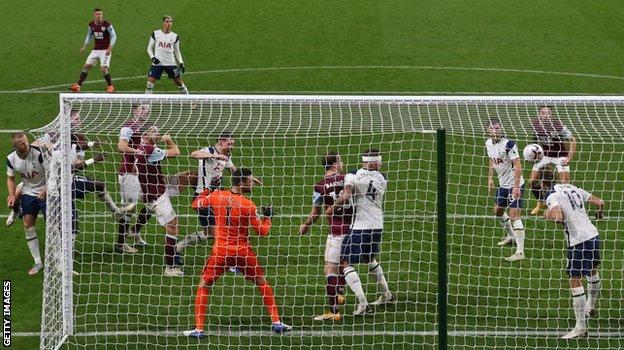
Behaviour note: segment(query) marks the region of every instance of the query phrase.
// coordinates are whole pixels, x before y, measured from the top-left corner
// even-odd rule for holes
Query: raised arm
[[[568,152],[568,162],[571,162],[574,156],[576,151],[577,141],[575,137],[571,136],[568,141],[564,143],[564,146]]]
[[[164,141],[167,147],[166,154],[167,159],[168,158],[173,157],[176,157],[180,155],[180,151],[178,147],[174,141],[172,139],[170,135],[163,135],[162,137],[163,143]]]

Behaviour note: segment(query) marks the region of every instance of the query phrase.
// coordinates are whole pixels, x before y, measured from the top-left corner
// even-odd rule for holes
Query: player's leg
[[[597,236],[593,241],[593,247],[586,252],[586,259],[590,260],[588,268],[591,266],[591,271],[586,277],[588,284],[588,293],[585,313],[587,318],[595,316],[597,313],[597,302],[601,289],[601,280],[598,271],[598,267],[600,263],[600,241]]]
[[[200,231],[186,235],[185,238],[176,245],[176,250],[179,255],[183,255],[184,251],[187,247],[196,245],[207,241],[208,237],[213,237],[214,235],[210,229],[215,227],[214,217],[210,213],[209,209],[205,208],[198,208],[197,211],[198,215],[198,219],[201,229]]]
[[[6,224],[6,226],[10,226],[13,224],[17,217],[22,217],[20,216],[21,198],[22,192],[23,182],[20,182],[16,187],[15,196],[15,200],[13,206],[11,207],[11,211],[7,217]]]
[[[165,237],[164,258],[165,267],[164,276],[175,277],[183,276],[183,272],[180,267],[176,266],[175,261],[177,237],[178,233],[178,220],[168,195],[166,193],[162,195],[155,201],[149,204],[156,217],[159,224],[165,227],[166,233]]]
[[[531,172],[529,180],[529,184],[532,193],[537,200],[536,206],[531,210],[531,215],[538,215],[546,208],[545,199],[544,183],[543,182],[544,172],[550,169],[553,160],[549,157],[545,157],[534,165]]]
[[[83,83],[86,79],[88,75],[89,70],[98,62],[98,52],[92,50],[85,62],[82,68],[80,73],[79,78],[76,83],[75,83],[69,88],[74,92],[79,92]]]
[[[112,53],[110,54],[106,54],[108,53],[104,52],[100,55],[99,59],[100,61],[100,70],[107,84],[107,87],[106,92],[111,93],[115,91],[115,90],[110,73],[110,62],[112,58]]]
[[[28,272],[29,275],[35,275],[43,269],[43,265],[39,247],[39,240],[37,234],[35,225],[36,223],[36,218],[40,210],[40,204],[37,197],[26,195],[22,195],[21,202],[22,207],[21,210],[23,214],[23,225],[25,232],[26,241],[31,255],[34,261],[34,265]]]
[[[157,66],[152,65],[149,70],[148,72],[148,76],[146,86],[145,94],[152,94],[155,85],[157,80],[159,80],[162,75],[163,71],[163,67]]]
[[[377,292],[380,294],[377,300],[370,304],[373,305],[383,305],[397,302],[395,296],[390,292],[388,284],[381,265],[376,258],[380,252],[381,239],[382,235],[382,230],[372,230],[366,234],[371,238],[368,244],[364,244],[363,249],[365,254],[367,255],[366,260],[368,261],[369,275],[377,281]]]
[[[225,270],[226,260],[224,256],[217,254],[214,250],[206,263],[203,270],[201,279],[198,285],[196,294],[194,310],[195,314],[195,329],[190,331],[183,332],[184,335],[196,338],[204,337],[203,332],[210,291],[211,286],[224,274]]]
[[[572,247],[568,247],[567,255],[568,259],[568,267],[567,267],[575,317],[576,321],[575,327],[569,332],[561,337],[564,339],[569,339],[583,337],[587,337],[586,322],[586,294],[582,284],[583,268],[583,264],[584,256],[583,251],[585,247],[584,243],[581,243]]]
[[[178,68],[174,68],[176,77],[175,75],[173,78],[172,78],[175,84],[178,88],[179,92],[183,94],[189,94],[189,92],[186,86],[182,80],[180,76]]]
[[[521,203],[514,204],[514,202],[520,201],[520,199],[510,203],[509,214],[509,219],[513,228],[514,240],[516,244],[516,250],[514,254],[506,258],[507,261],[513,261],[522,260],[525,258],[524,249],[525,235],[525,231],[523,223],[521,217]]]
[[[139,181],[137,175],[127,173],[118,175],[118,181],[120,186],[122,203],[123,207],[134,205],[137,203],[141,192]],[[130,234],[130,223],[132,216],[130,212],[126,212],[118,221],[118,236],[115,245],[115,251],[122,253],[136,253],[138,250],[130,246],[125,242],[125,238]],[[130,236],[135,238],[135,242],[143,241],[142,239],[138,240],[135,236]]]
[[[509,245],[514,243],[514,234],[510,219],[508,215],[505,210],[508,204],[508,197],[511,191],[500,187],[496,190],[495,199],[494,214],[498,219],[505,232],[505,236],[496,245],[502,246]]]
[[[341,266],[343,269],[346,283],[356,296],[358,300],[358,305],[353,315],[365,315],[369,310],[368,302],[364,293],[360,278],[357,272],[352,265],[355,264],[360,263],[360,255],[362,244],[362,232],[358,230],[350,230],[343,242],[341,249]]]
[[[326,311],[321,315],[315,316],[313,320],[320,321],[330,320],[333,321],[339,321],[342,317],[340,313],[338,300],[339,294],[338,290],[339,286],[340,260],[340,250],[344,236],[335,236],[331,234],[327,236],[324,258],[325,263],[324,270],[326,278],[326,288],[327,300],[328,302]]]

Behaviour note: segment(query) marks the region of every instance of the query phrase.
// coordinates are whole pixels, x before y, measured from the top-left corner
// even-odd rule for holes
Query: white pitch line
[[[577,77],[607,79],[624,80],[624,77],[618,76],[599,74],[552,71],[547,71],[528,69],[495,68],[487,67],[465,67],[443,66],[392,66],[383,65],[379,66],[310,66],[288,67],[269,67],[247,68],[241,68],[219,69],[187,72],[185,75],[218,74],[224,73],[247,72],[283,71],[292,70],[374,70],[378,69],[395,70],[441,70],[472,71],[498,72],[511,73],[538,74],[548,75],[571,76]],[[69,83],[60,84],[21,90],[17,90],[20,92],[32,92],[61,87],[67,87]],[[146,74],[137,76],[116,78],[115,81],[119,81],[141,79],[146,79]],[[91,80],[84,83],[85,84],[103,83],[106,80]]]
[[[596,92],[543,92],[509,91],[498,92],[478,91],[396,91],[378,90],[356,91],[324,90],[194,90],[189,92],[191,95],[198,94],[286,94],[290,95],[294,94],[315,95],[418,95],[499,95],[503,96],[510,95],[544,96],[544,95],[567,96],[571,95],[582,96],[595,96]],[[58,90],[39,90],[35,91],[19,90],[0,90],[0,94],[59,94]],[[145,90],[117,90],[116,93],[129,94],[142,94]],[[600,93],[604,96],[618,96],[622,93]],[[170,94],[175,92],[172,90],[168,92],[157,92],[154,94]]]
[[[359,336],[381,336],[385,335],[394,336],[437,336],[438,332],[436,330],[430,331],[338,331],[316,330],[295,330],[283,336],[328,337]],[[559,337],[567,331],[565,330],[508,330],[504,331],[449,331],[448,335],[452,337],[530,337],[534,336],[547,337]],[[101,337],[132,336],[139,335],[143,337],[147,336],[162,337],[183,337],[182,331],[157,331],[159,332],[139,330],[135,331],[84,332],[75,334],[74,337]],[[216,332],[207,333],[208,337],[214,336],[221,337],[254,337],[273,336],[270,331],[220,331]],[[624,338],[624,332],[618,331],[597,331],[589,333],[590,338]],[[12,334],[15,337],[39,337],[41,332],[16,332]]]

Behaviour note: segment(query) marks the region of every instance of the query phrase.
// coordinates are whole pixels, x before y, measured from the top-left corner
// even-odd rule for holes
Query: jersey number
[[[369,183],[369,184],[366,195],[370,197],[372,201],[376,201],[377,191],[373,185],[373,181],[371,180]]]
[[[568,197],[571,207],[574,210],[579,209],[583,209],[584,205],[583,206],[583,201],[580,195],[574,191],[571,191],[571,193],[565,192],[567,197]],[[575,200],[578,199],[578,202]]]

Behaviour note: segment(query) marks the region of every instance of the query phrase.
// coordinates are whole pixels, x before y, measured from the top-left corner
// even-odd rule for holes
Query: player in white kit
[[[514,254],[505,259],[509,261],[521,260],[525,258],[524,249],[525,230],[521,218],[521,212],[523,205],[523,200],[524,180],[522,176],[522,168],[517,145],[514,141],[504,137],[501,121],[493,118],[489,123],[487,130],[490,137],[486,142],[486,150],[489,158],[488,177],[488,192],[491,196],[494,185],[493,174],[496,170],[499,184],[495,194],[495,200],[494,213],[499,219],[507,235],[497,244],[503,246],[515,242],[517,246]],[[508,207],[509,215],[504,211]]]
[[[604,201],[588,192],[571,184],[556,184],[545,200],[548,208],[544,215],[544,219],[563,223],[564,231],[567,247],[567,271],[569,278],[573,302],[573,307],[576,320],[575,327],[561,338],[565,339],[587,337],[586,318],[596,315],[596,303],[601,287],[601,283],[598,268],[601,261],[600,254],[600,241],[597,229],[590,220],[585,206],[588,202],[597,207],[595,215],[598,220],[603,217]],[[588,296],[586,297],[582,282],[584,276],[588,281]]]
[[[12,134],[11,139],[14,150],[7,157],[7,182],[8,194],[7,203],[9,207],[13,206],[16,200],[16,183],[15,176],[19,174],[23,183],[20,200],[21,212],[23,216],[23,220],[26,239],[31,255],[34,261],[34,266],[28,271],[29,275],[34,275],[43,269],[43,265],[39,249],[39,242],[35,226],[37,216],[41,212],[45,218],[46,210],[46,171],[48,159],[45,153],[37,146],[30,145],[26,135],[21,132]]]
[[[181,78],[181,73],[185,73],[185,68],[180,49],[180,39],[178,34],[171,31],[173,21],[171,16],[164,16],[163,21],[162,28],[151,33],[147,49],[152,65],[148,73],[148,80],[146,84],[146,94],[152,93],[157,80],[160,80],[163,72],[167,74],[169,78],[173,80],[181,93],[188,94],[188,90]]]
[[[360,316],[364,315],[372,311],[363,290],[359,276],[352,264],[367,263],[370,275],[376,279],[380,297],[370,305],[382,305],[395,302],[395,297],[389,290],[387,282],[380,264],[375,258],[379,254],[383,227],[383,205],[387,184],[386,176],[379,171],[382,164],[381,153],[377,150],[372,149],[365,151],[362,155],[363,168],[345,175],[344,188],[337,200],[326,211],[326,216],[331,216],[335,210],[353,199],[354,211],[354,217],[347,235],[343,241],[341,249],[341,264],[346,282],[358,299],[358,304],[353,314]]]

